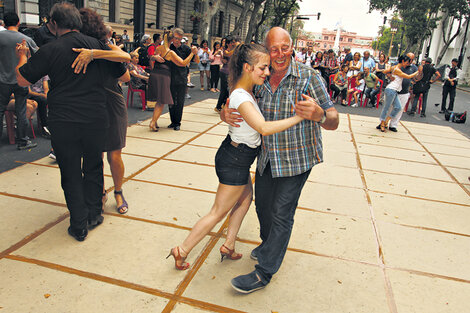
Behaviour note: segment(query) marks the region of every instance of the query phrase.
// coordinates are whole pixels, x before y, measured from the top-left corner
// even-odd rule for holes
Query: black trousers
[[[339,95],[341,95],[342,99],[345,100],[347,95],[347,88],[339,89],[335,84],[331,84],[330,87],[331,91],[332,89],[334,93],[333,95],[333,99],[334,99]]]
[[[450,97],[448,111],[453,111],[454,102],[456,93],[456,86],[448,86],[444,85],[443,87],[442,98],[441,110],[444,111],[446,110],[446,104],[447,96],[450,95]]]
[[[210,67],[211,75],[210,84],[210,88],[216,88],[218,87],[218,83],[220,76],[220,65],[211,65]]]
[[[187,87],[186,83],[184,84],[171,84],[170,88],[174,104],[169,106],[169,110],[171,122],[172,126],[180,126],[182,117]]]
[[[228,75],[222,72],[220,72],[220,76],[221,86],[220,92],[216,108],[220,110],[224,104],[225,104],[228,97],[229,97],[228,82]]]
[[[32,95],[28,95],[28,98],[37,102],[38,104],[38,109],[39,117],[41,124],[43,127],[47,127],[48,126],[47,117],[47,99],[43,97]]]
[[[104,147],[106,129],[91,129],[90,125],[84,124],[57,122],[49,124],[51,135],[52,146],[55,152],[61,175],[61,182],[70,216],[70,224],[74,230],[84,229],[87,225],[87,219],[92,219],[101,214],[102,204],[103,182],[103,163],[102,154]]]
[[[29,92],[27,87],[22,87],[17,84],[6,84],[0,83],[0,137],[1,139],[3,128],[3,119],[4,113],[10,100],[11,94],[14,94],[15,100],[15,114],[17,118],[16,138],[19,145],[26,142],[29,138],[26,134],[27,126],[28,128],[29,123],[26,117],[26,103],[28,92]]]

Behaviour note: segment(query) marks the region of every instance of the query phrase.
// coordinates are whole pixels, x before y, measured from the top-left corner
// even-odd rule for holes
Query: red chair
[[[420,114],[422,109],[422,104],[423,100],[422,98],[422,94],[420,94],[420,96],[418,100],[418,112],[416,113]],[[403,110],[405,112],[409,111],[408,110],[408,107],[412,99],[412,97],[410,96]]]
[[[330,98],[332,98],[333,92],[332,88],[331,90],[331,86],[333,83],[333,79],[334,81],[335,74],[333,74],[329,76],[329,85],[328,87]]]
[[[129,95],[131,99],[131,106],[133,102],[133,97],[134,93],[139,93],[140,95],[141,100],[142,104],[142,111],[145,111],[146,109],[146,94],[145,90],[141,89],[134,89],[130,83],[128,85],[128,89],[126,105],[128,108],[129,104]]]
[[[6,122],[7,134],[9,141],[10,144],[15,144],[16,142],[15,133],[15,108],[14,104],[10,103],[9,104],[4,113]],[[33,125],[32,118],[34,112],[33,110],[31,114],[29,117],[27,116],[31,129],[33,138],[36,138]],[[36,117],[39,119],[39,116]],[[27,114],[29,113],[27,110]]]
[[[356,87],[356,77],[354,76],[348,78],[348,85],[347,90],[351,89]],[[352,97],[352,93],[348,95],[348,106],[350,106],[350,104]]]
[[[379,102],[382,92],[383,84],[383,80],[380,80],[379,78],[379,91],[377,95],[376,96],[376,106],[377,110],[379,106]],[[360,102],[362,103],[362,107],[366,107],[367,104],[369,100],[369,98],[365,98],[364,101]]]

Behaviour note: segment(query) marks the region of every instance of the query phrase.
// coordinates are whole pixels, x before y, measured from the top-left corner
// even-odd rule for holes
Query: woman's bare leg
[[[114,184],[115,191],[121,191],[122,189],[123,180],[125,168],[122,159],[121,153],[121,149],[107,152],[107,158],[110,168]],[[121,195],[115,195],[116,203],[118,208],[123,203]]]
[[[158,125],[157,122],[163,110],[164,105],[156,103],[153,113],[152,119],[149,126],[153,130],[157,130]]]

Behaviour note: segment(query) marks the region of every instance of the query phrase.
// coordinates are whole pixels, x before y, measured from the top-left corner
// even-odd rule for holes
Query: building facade
[[[190,37],[194,32],[198,32],[198,21],[191,17],[196,12],[200,12],[205,9],[202,1],[198,0],[145,0],[145,33],[151,35],[171,26],[182,28]],[[111,26],[120,35],[125,28],[132,39],[134,28],[133,24],[134,16],[134,4],[140,1],[122,0],[75,0],[70,2],[75,4],[78,8],[87,7],[94,9],[102,16],[105,22]],[[49,11],[53,4],[62,1],[52,0],[0,0],[0,19],[5,12],[13,11],[17,13],[23,26],[34,27],[38,26],[44,17],[48,15]],[[209,37],[221,37],[227,35],[234,30],[235,26],[242,12],[244,0],[221,0],[219,10],[214,16],[209,26]],[[247,32],[250,13],[248,13],[246,21],[238,35],[243,39]]]
[[[350,47],[353,52],[363,52],[369,50],[372,54],[372,45],[373,37],[361,36],[354,32],[348,32],[342,29],[340,33],[339,44],[339,51],[343,51],[345,47]],[[319,50],[323,51],[325,50],[334,49],[335,43],[335,39],[337,34],[337,30],[330,30],[323,28],[321,33],[314,33],[315,37],[315,50]]]

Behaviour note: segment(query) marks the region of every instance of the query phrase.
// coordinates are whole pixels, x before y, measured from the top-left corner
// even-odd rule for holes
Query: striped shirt
[[[267,136],[263,136],[261,151],[258,158],[258,172],[262,174],[266,166],[270,161],[273,177],[288,177],[298,175],[307,171],[317,164],[323,162],[322,141],[320,123],[308,120],[304,121],[282,132]],[[292,59],[291,64],[285,76],[274,93],[268,80],[262,85],[255,88],[255,96],[258,100],[258,104],[266,121],[273,121],[288,118],[295,115],[295,103],[304,99],[300,95],[305,94],[313,97],[324,110],[334,107],[319,72],[303,64],[297,62]]]

